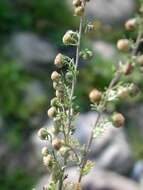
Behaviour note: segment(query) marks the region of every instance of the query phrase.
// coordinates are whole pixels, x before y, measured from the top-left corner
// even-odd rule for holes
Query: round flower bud
[[[132,63],[128,62],[130,63],[127,63],[127,64],[123,66],[123,72],[126,76],[127,75],[131,74],[133,70],[133,66]]]
[[[53,107],[49,108],[49,110],[47,112],[48,117],[51,118],[55,117],[56,113],[56,108],[54,107]]]
[[[45,140],[48,139],[48,134],[47,129],[43,128],[41,128],[41,130],[40,128],[37,134],[38,136],[41,140]]]
[[[58,104],[59,101],[57,97],[55,97],[51,100],[50,104],[52,104],[50,105],[54,107],[55,105],[55,107],[59,105]]]
[[[101,92],[96,89],[94,89],[90,92],[89,97],[90,101],[93,103],[98,103],[101,99],[102,95]]]
[[[51,167],[53,163],[53,159],[51,155],[49,153],[48,155],[43,157],[43,164],[47,167]]]
[[[64,66],[64,57],[60,52],[56,57],[54,63],[56,67],[61,68]]]
[[[80,6],[79,6],[75,8],[74,13],[76,16],[82,16],[84,12],[84,7]]]
[[[124,98],[128,97],[129,93],[129,89],[126,87],[121,87],[118,89],[117,96],[120,98]]]
[[[118,127],[123,127],[125,122],[125,120],[124,116],[120,113],[115,113],[115,115],[114,113],[112,117],[113,123],[115,126],[115,127],[120,128]]]
[[[66,32],[63,37],[63,44],[66,45],[77,44],[78,38],[78,36],[77,32],[72,32],[74,31],[70,30]]]
[[[67,81],[68,82],[72,82],[73,78],[73,76],[72,72],[67,72],[65,76],[65,77]]]
[[[117,44],[117,48],[121,51],[127,52],[129,49],[129,40],[127,39],[121,39],[119,40],[118,40]]]
[[[61,75],[56,71],[54,71],[51,75],[51,79],[54,81],[59,81]]]
[[[137,61],[142,67],[143,65],[143,55],[139,55],[141,56],[138,56]]]
[[[136,25],[136,19],[134,18],[130,19],[125,23],[125,29],[129,31],[131,31],[135,29]]]
[[[81,0],[73,0],[73,5],[77,7],[77,6],[81,6]]]
[[[60,139],[54,139],[52,143],[53,148],[58,151],[61,147],[61,143]]]
[[[48,148],[47,147],[43,147],[41,152],[43,156],[47,156],[48,154]]]

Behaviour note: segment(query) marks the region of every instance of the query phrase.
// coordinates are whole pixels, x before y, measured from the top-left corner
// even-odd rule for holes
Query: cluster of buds
[[[84,155],[83,152],[83,147],[79,144],[78,140],[72,137],[75,131],[75,126],[74,128],[73,121],[75,120],[76,112],[74,101],[75,100],[74,93],[77,75],[78,71],[78,67],[79,57],[80,57],[84,60],[88,60],[93,57],[93,53],[89,49],[81,50],[80,44],[81,42],[81,37],[83,26],[83,20],[84,16],[85,6],[90,0],[73,0],[74,12],[74,16],[80,16],[81,20],[80,22],[79,32],[75,32],[69,29],[64,35],[62,40],[64,45],[71,45],[77,47],[77,54],[75,60],[68,57],[61,53],[58,53],[54,61],[54,65],[56,66],[56,70],[52,72],[51,79],[53,83],[53,87],[55,91],[55,95],[50,102],[50,107],[47,112],[48,117],[53,120],[53,125],[52,130],[45,128],[41,128],[38,132],[38,137],[42,140],[48,141],[48,146],[44,146],[41,151],[43,159],[43,163],[48,169],[52,175],[52,180],[47,187],[43,190],[57,189],[57,185],[59,190],[66,189],[71,189],[80,190],[81,188],[80,182],[83,174],[84,168],[87,162],[86,158],[91,145],[94,138],[94,134],[92,132],[89,141],[89,147],[85,145]],[[136,95],[139,89],[133,84],[127,85],[123,85],[119,82],[120,76],[116,75],[117,74],[122,74],[127,75],[131,74],[137,62],[143,68],[143,54],[136,55],[140,39],[138,39],[136,44],[129,40],[125,38],[121,39],[117,42],[117,48],[121,51],[129,54],[128,59],[125,64],[120,63],[117,72],[115,76],[109,85],[109,87],[103,93],[95,87],[89,94],[89,98],[92,104],[93,109],[98,112],[98,116],[94,127],[97,128],[103,124],[104,118],[100,119],[104,114],[103,114],[107,107],[108,102],[113,100],[115,98],[125,98],[131,95]],[[75,160],[76,166],[79,166],[80,170],[80,174],[79,179],[77,183],[73,183],[69,186],[65,188],[64,180],[66,179],[65,170],[68,166],[68,162]],[[113,124],[116,128],[123,127],[125,123],[125,119],[123,115],[119,112],[115,112],[110,117]],[[137,18],[133,18],[128,20],[125,24],[125,29],[128,31],[134,31],[138,27],[139,29],[139,24]],[[90,169],[90,164],[87,168]]]
[[[78,33],[71,30],[69,30],[64,34],[63,39],[63,44],[66,45],[77,45],[79,36],[78,37]]]

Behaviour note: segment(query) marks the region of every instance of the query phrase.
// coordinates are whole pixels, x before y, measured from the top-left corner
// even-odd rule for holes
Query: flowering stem
[[[100,121],[101,115],[102,112],[99,112],[97,116],[97,118],[95,122],[94,127],[92,128],[90,136],[84,151],[82,162],[80,169],[80,175],[79,173],[78,183],[81,183],[83,170],[85,166],[87,161],[87,157],[91,146],[93,141],[94,134],[93,132],[93,128],[94,130]],[[107,91],[111,89],[112,89],[113,86],[119,81],[122,74],[122,72],[118,69],[110,83],[108,87]],[[136,41],[134,45],[133,51],[131,52],[131,56],[135,56],[137,52],[137,50],[139,46],[142,36],[143,32],[140,30],[137,37]],[[105,102],[103,109],[106,107],[107,102]]]

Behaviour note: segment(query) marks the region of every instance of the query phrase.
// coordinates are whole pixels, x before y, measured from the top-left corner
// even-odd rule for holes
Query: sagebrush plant
[[[73,136],[76,130],[75,121],[79,113],[79,109],[75,102],[75,88],[79,72],[78,67],[80,57],[84,60],[89,60],[94,56],[91,50],[81,48],[81,41],[82,35],[94,29],[93,25],[85,19],[85,9],[90,0],[73,0],[74,12],[74,16],[80,17],[79,31],[68,30],[63,37],[63,44],[66,46],[74,46],[76,49],[76,59],[72,58],[60,53],[56,57],[54,63],[57,69],[58,70],[52,72],[51,78],[53,82],[53,87],[55,90],[55,96],[51,101],[51,106],[47,112],[49,118],[53,120],[53,128],[42,128],[38,131],[38,135],[41,140],[48,141],[48,146],[43,147],[42,150],[43,162],[51,175],[50,181],[42,188],[45,190],[81,190],[81,185],[82,177],[87,174],[94,165],[91,161],[88,160],[88,156],[93,140],[99,135],[104,132],[104,128],[110,123],[117,128],[123,127],[125,122],[124,116],[120,112],[115,112],[107,116],[106,112],[109,104],[121,98],[126,98],[129,96],[133,96],[137,94],[138,90],[137,86],[133,83],[127,83],[122,80],[122,76],[127,76],[131,74],[135,67],[143,67],[143,56],[139,50],[139,46],[142,39],[143,29],[143,21],[142,19],[143,7],[141,7],[139,14],[134,18],[129,19],[125,24],[125,29],[130,32],[134,31],[136,34],[136,39],[120,39],[117,43],[117,48],[126,54],[126,60],[122,61],[119,61],[115,68],[115,72],[109,86],[102,92],[95,88],[89,93],[89,98],[91,102],[91,109],[97,112],[97,117],[91,131],[91,133],[87,144],[81,145],[79,141]],[[71,166],[76,166],[79,173],[78,179],[74,183],[67,180],[69,178],[65,170]]]

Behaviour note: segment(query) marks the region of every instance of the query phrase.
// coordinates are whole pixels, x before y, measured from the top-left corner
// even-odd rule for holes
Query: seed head
[[[124,116],[120,113],[115,113],[115,115],[114,113],[112,117],[113,123],[115,126],[115,127],[119,128],[124,126],[125,120]]]
[[[73,5],[76,7],[81,6],[81,0],[73,0]]]
[[[61,143],[60,139],[54,139],[52,143],[53,148],[58,151],[61,147]]]
[[[46,140],[48,138],[48,134],[47,129],[43,128],[41,128],[41,130],[40,128],[37,134],[38,136],[41,140]]]
[[[56,71],[54,71],[51,75],[51,79],[54,81],[59,81],[60,77],[60,74]]]
[[[57,68],[62,68],[64,65],[64,57],[60,52],[56,57],[54,63]]]
[[[142,67],[143,65],[143,55],[139,55],[141,56],[138,56],[137,61]]]
[[[119,39],[117,43],[117,47],[120,51],[127,52],[129,49],[129,40],[127,39],[121,39],[120,40]]]
[[[90,92],[89,97],[90,101],[93,103],[98,103],[101,99],[102,95],[101,92],[96,89],[94,89]]]
[[[83,6],[79,6],[75,8],[74,12],[75,16],[82,16],[84,13],[84,7]]]
[[[52,166],[53,162],[53,159],[51,155],[49,153],[48,155],[43,157],[43,164],[47,167],[48,167]]]
[[[56,113],[56,108],[54,107],[53,107],[49,108],[49,110],[47,112],[48,117],[51,118],[55,117]]]
[[[123,66],[123,73],[126,75],[128,75],[132,73],[134,67],[133,67],[132,63],[128,62],[129,63],[125,63],[127,64]]]
[[[129,89],[126,87],[120,87],[118,90],[117,94],[119,98],[127,98],[129,94]]]
[[[66,45],[77,44],[78,36],[79,35],[75,32],[71,30],[69,30],[64,34],[63,39],[63,44]]]
[[[130,20],[126,21],[125,25],[125,29],[129,31],[131,31],[135,29],[136,25],[136,19],[135,18],[131,18],[133,19],[128,19]]]

